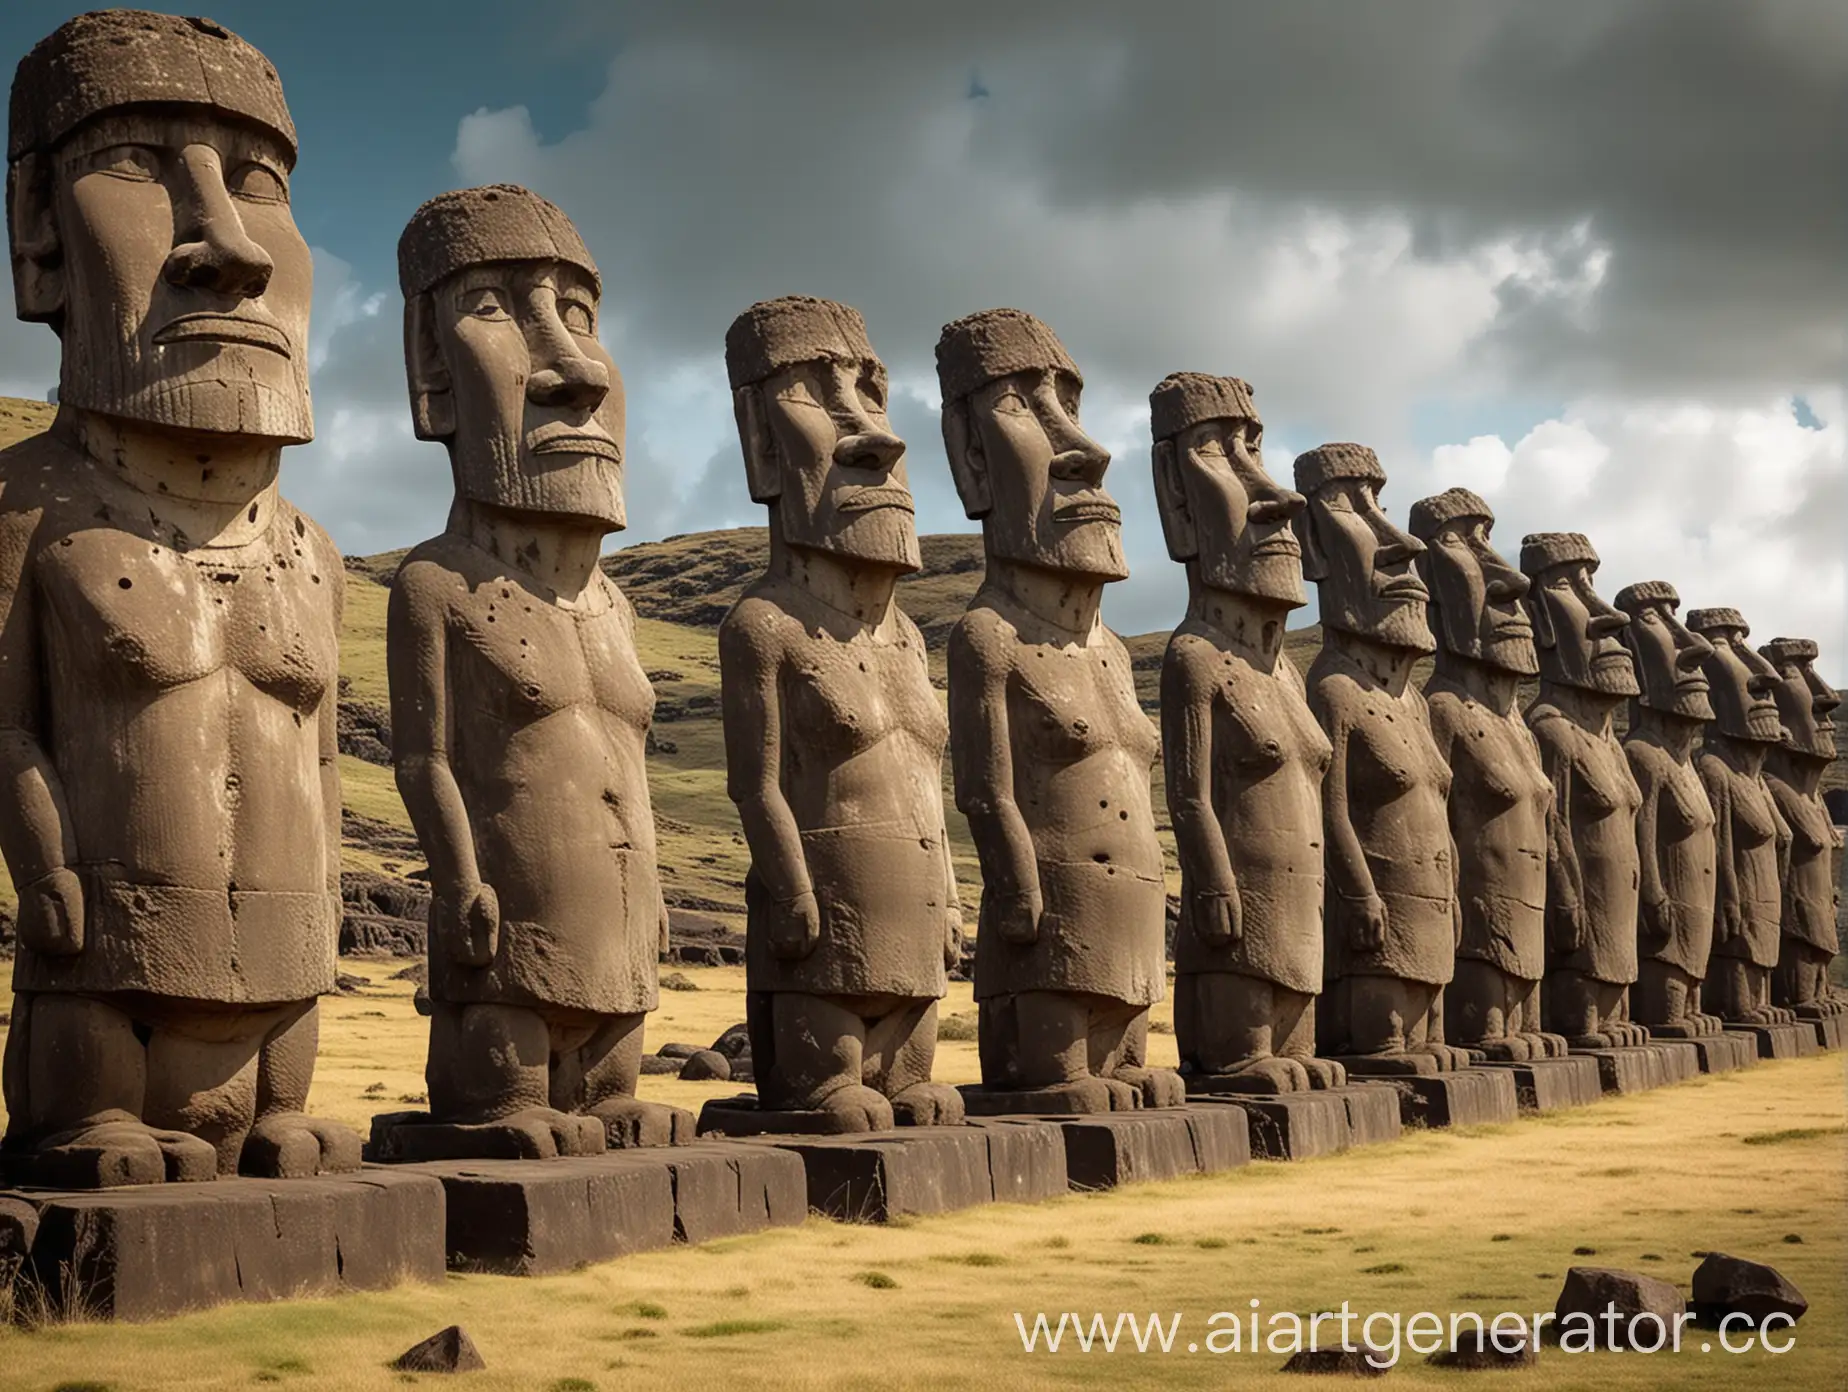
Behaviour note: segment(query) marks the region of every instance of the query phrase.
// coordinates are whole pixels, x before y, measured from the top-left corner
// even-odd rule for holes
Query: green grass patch
[[[763,1319],[729,1319],[692,1327],[683,1331],[686,1337],[700,1339],[719,1338],[776,1332],[790,1327],[786,1321]]]

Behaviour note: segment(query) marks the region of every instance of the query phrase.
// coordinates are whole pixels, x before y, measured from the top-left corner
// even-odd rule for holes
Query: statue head
[[[620,374],[596,335],[601,282],[595,265],[570,220],[553,204],[519,186],[497,185],[444,193],[415,211],[398,242],[399,277],[405,301],[405,356],[415,434],[447,445],[459,500],[622,528],[626,523],[623,484],[624,397]]]
[[[1549,682],[1607,695],[1632,696],[1640,694],[1632,660],[1621,636],[1629,620],[1597,595],[1592,582],[1600,559],[1586,536],[1575,533],[1542,533],[1523,538],[1520,567],[1532,584],[1526,599],[1540,653],[1541,676]]]
[[[1084,433],[1077,419],[1083,377],[1052,330],[1032,315],[1013,309],[991,309],[958,320],[944,327],[936,351],[945,449],[966,515],[983,522],[985,549],[991,558],[1108,581],[1127,577],[1118,506],[1102,486],[1110,454]]]
[[[1759,648],[1759,654],[1770,664],[1779,682],[1773,693],[1783,731],[1781,745],[1791,753],[1831,762],[1837,753],[1832,714],[1841,703],[1839,694],[1813,669],[1820,650],[1813,640],[1778,637]]]
[[[1300,551],[1291,523],[1305,505],[1303,496],[1276,483],[1266,471],[1261,454],[1262,425],[1248,384],[1238,378],[1179,372],[1163,379],[1150,395],[1155,493],[1169,556],[1188,565],[1200,584],[1295,608],[1305,604]]]
[[[1532,628],[1522,602],[1530,587],[1528,580],[1493,547],[1490,539],[1495,516],[1486,501],[1468,489],[1454,488],[1414,503],[1410,513],[1410,531],[1426,548],[1416,563],[1432,595],[1433,626],[1444,652],[1522,676],[1534,676],[1539,669]]]
[[[1676,616],[1680,602],[1676,589],[1666,581],[1644,581],[1624,587],[1615,597],[1614,604],[1629,620],[1621,636],[1632,658],[1640,690],[1637,705],[1666,714],[1703,722],[1714,718],[1704,665],[1712,650],[1706,640],[1694,633]]]
[[[1717,732],[1744,741],[1776,744],[1784,738],[1776,693],[1780,681],[1771,664],[1748,644],[1749,628],[1737,609],[1717,607],[1689,611],[1686,624],[1711,646],[1703,667],[1709,682]]]
[[[296,157],[295,133],[274,67],[255,48],[210,20],[108,9],[74,17],[33,48],[19,64],[12,85],[8,151],[8,227],[17,314],[23,321],[47,323],[61,338],[60,404],[158,428],[300,442],[313,438],[306,363],[313,263],[289,209],[289,179]]]
[[[1387,477],[1373,450],[1357,444],[1332,442],[1297,456],[1294,461],[1295,486],[1308,502],[1293,521],[1302,550],[1304,576],[1317,583],[1323,627],[1348,632],[1389,646],[1431,653],[1436,645],[1426,620],[1429,593],[1414,566],[1425,545],[1389,521],[1377,497]]]
[[[871,347],[862,316],[849,306],[813,297],[791,296],[755,304],[733,322],[726,335],[726,358],[750,495],[771,508],[771,528],[790,546],[828,552],[902,572],[916,571],[921,563],[905,466],[905,447],[887,420],[888,381],[884,366]]]

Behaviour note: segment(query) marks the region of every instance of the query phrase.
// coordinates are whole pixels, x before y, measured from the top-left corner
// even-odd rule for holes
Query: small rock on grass
[[[466,1332],[458,1325],[452,1325],[427,1338],[406,1351],[390,1364],[391,1369],[406,1372],[460,1373],[486,1369],[486,1364]]]

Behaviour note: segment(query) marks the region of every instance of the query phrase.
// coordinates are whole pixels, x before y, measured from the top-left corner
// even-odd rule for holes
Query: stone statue
[[[408,553],[392,584],[387,637],[397,782],[427,858],[433,895],[428,949],[431,1010],[427,1122],[374,1130],[381,1158],[546,1157],[691,1138],[691,1114],[635,1099],[646,1015],[656,1004],[656,959],[667,940],[643,750],[655,700],[635,651],[633,609],[597,563],[605,535],[626,525],[622,467],[624,400],[619,373],[596,335],[601,279],[573,225],[555,206],[520,187],[501,185],[442,194],[416,210],[398,244],[406,365],[415,434],[446,445],[456,490],[444,532]]]
[[[1784,737],[1775,691],[1780,682],[1771,664],[1748,645],[1749,628],[1736,608],[1710,608],[1690,611],[1687,625],[1709,643],[1711,650],[1703,663],[1715,712],[1696,762],[1716,819],[1716,902],[1711,956],[1702,998],[1706,1009],[1730,1024],[1777,1025],[1790,1023],[1795,1017],[1771,1004],[1771,975],[1779,959],[1782,892],[1779,870],[1791,835],[1763,775],[1766,759]]]
[[[943,823],[940,765],[948,727],[928,675],[921,631],[893,600],[896,580],[921,565],[901,441],[887,420],[887,376],[857,311],[824,299],[789,297],[756,304],[731,324],[725,354],[750,494],[769,509],[771,564],[724,619],[719,636],[728,781],[753,857],[746,885],[748,1014],[760,1107],[770,1112],[820,1114],[784,1127],[851,1132],[963,1120],[961,1097],[952,1087],[931,1082],[939,1001],[960,951],[961,911]]]
[[[957,805],[967,815],[984,874],[975,981],[984,1110],[1088,1113],[1183,1101],[1180,1075],[1146,1066],[1148,1010],[1164,991],[1165,888],[1148,781],[1158,745],[1154,727],[1137,703],[1128,651],[1097,613],[1104,585],[1126,576],[1118,507],[1102,485],[1110,457],[1077,423],[1081,374],[1049,326],[1021,311],[997,308],[946,325],[936,349],[946,452],[966,513],[982,522],[987,571],[983,585],[952,633],[948,653],[953,768]]]
[[[340,900],[336,691],[343,566],[331,540],[277,493],[281,448],[312,438],[307,373],[312,261],[289,208],[295,134],[275,70],[257,50],[210,21],[118,10],[75,17],[22,59],[12,86],[8,197],[15,304],[22,320],[49,324],[63,343],[58,416],[51,431],[0,454],[0,764],[9,793],[0,803],[0,846],[20,895],[15,1004],[5,1058],[6,1168],[18,1182],[90,1187],[245,1173],[278,1178],[357,1168],[359,1136],[303,1114],[315,1065],[319,995],[333,989]]]
[[[1333,746],[1324,792],[1328,998],[1321,1016],[1322,1053],[1343,1056],[1354,1071],[1448,1072],[1469,1066],[1468,1052],[1445,1043],[1442,994],[1453,976],[1458,929],[1455,853],[1445,808],[1452,776],[1435,742],[1424,697],[1409,682],[1414,663],[1436,647],[1426,619],[1428,592],[1413,566],[1425,546],[1389,521],[1377,498],[1387,476],[1375,453],[1362,445],[1335,442],[1295,457],[1295,482],[1308,504],[1295,520],[1306,576],[1317,583],[1325,642],[1308,675],[1308,703]]]
[[[1837,692],[1813,669],[1819,647],[1809,639],[1776,638],[1758,650],[1780,679],[1774,692],[1783,729],[1781,744],[1766,755],[1765,781],[1792,836],[1784,873],[1779,957],[1772,981],[1773,1004],[1790,1009],[1801,1020],[1848,1014],[1848,1001],[1829,984],[1828,965],[1838,951],[1836,889],[1831,869],[1838,835],[1820,793],[1820,779],[1837,754],[1832,715],[1841,702]]]
[[[1188,567],[1188,614],[1171,638],[1163,661],[1161,710],[1167,798],[1182,869],[1181,914],[1174,945],[1176,1037],[1184,1067],[1257,1093],[1339,1086],[1346,1080],[1342,1065],[1315,1057],[1315,999],[1322,987],[1322,784],[1330,748],[1306,703],[1302,678],[1282,649],[1287,615],[1305,603],[1299,549],[1290,525],[1305,501],[1267,475],[1261,456],[1262,424],[1245,381],[1186,372],[1165,378],[1150,395],[1155,491],[1170,555]]]
[[[1715,817],[1694,761],[1695,742],[1712,713],[1703,666],[1712,649],[1677,618],[1680,599],[1673,586],[1661,580],[1628,585],[1615,596],[1615,606],[1629,618],[1622,637],[1633,659],[1639,692],[1631,701],[1629,727],[1622,746],[1642,797],[1637,823],[1639,870],[1638,976],[1631,993],[1631,1015],[1656,1037],[1690,1039],[1714,1035],[1722,1029],[1719,1018],[1700,1012],[1700,987],[1708,968],[1714,912]]]
[[[1540,653],[1541,689],[1526,714],[1555,793],[1548,862],[1547,916],[1549,959],[1542,1006],[1549,1028],[1580,1050],[1647,1044],[1647,1031],[1629,1021],[1628,990],[1637,977],[1638,848],[1635,819],[1643,797],[1614,732],[1613,711],[1639,690],[1629,652],[1620,636],[1629,621],[1597,595],[1592,582],[1600,560],[1586,536],[1576,533],[1540,533],[1524,537],[1520,565],[1532,585],[1526,599]]]
[[[1447,815],[1458,857],[1458,895],[1462,926],[1454,977],[1446,992],[1446,1038],[1497,1061],[1564,1056],[1566,1040],[1541,1028],[1540,989],[1545,970],[1545,895],[1552,788],[1517,702],[1519,683],[1539,672],[1531,625],[1522,605],[1530,583],[1490,542],[1495,515],[1487,503],[1468,489],[1455,488],[1413,504],[1409,529],[1427,548],[1418,557],[1418,569],[1432,592],[1431,613],[1437,643],[1436,670],[1423,688],[1436,744],[1452,771]]]

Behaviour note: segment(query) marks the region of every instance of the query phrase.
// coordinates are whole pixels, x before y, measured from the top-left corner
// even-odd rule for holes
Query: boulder
[[[1364,1344],[1342,1344],[1298,1351],[1284,1364],[1281,1371],[1288,1373],[1325,1374],[1365,1377],[1385,1376],[1395,1360],[1393,1353]]]
[[[1490,1328],[1458,1330],[1456,1341],[1450,1348],[1437,1351],[1426,1360],[1434,1366],[1465,1370],[1509,1369],[1533,1366],[1538,1362],[1538,1352],[1530,1330],[1516,1331],[1506,1330],[1498,1335]]]
[[[1693,1274],[1690,1307],[1700,1323],[1716,1328],[1727,1315],[1744,1316],[1744,1320],[1735,1319],[1731,1327],[1757,1327],[1769,1314],[1785,1315],[1795,1322],[1809,1309],[1807,1299],[1786,1277],[1769,1265],[1717,1252],[1709,1252]]]
[[[729,1081],[732,1077],[730,1061],[725,1055],[712,1050],[701,1050],[687,1058],[678,1075],[684,1081]]]
[[[1594,1347],[1630,1349],[1632,1322],[1639,1318],[1652,1316],[1635,1335],[1646,1352],[1659,1334],[1656,1320],[1671,1337],[1676,1318],[1686,1312],[1686,1304],[1674,1284],[1641,1274],[1613,1268],[1570,1267],[1555,1307],[1555,1329],[1563,1341],[1577,1332],[1572,1348],[1582,1343],[1584,1320],[1591,1320]],[[1613,1339],[1607,1311],[1616,1310],[1618,1328]]]
[[[712,1050],[729,1058],[733,1058],[749,1053],[751,1048],[749,1030],[746,1024],[740,1023],[727,1028],[710,1046]]]
[[[683,1060],[690,1058],[694,1055],[703,1051],[702,1046],[679,1042],[669,1042],[659,1046],[655,1052],[662,1057]]]
[[[684,1059],[648,1054],[641,1057],[639,1071],[643,1075],[660,1075],[675,1076],[681,1072]]]
[[[484,1370],[487,1366],[466,1332],[459,1325],[452,1325],[427,1338],[407,1350],[390,1364],[391,1369],[402,1372],[458,1373]]]

